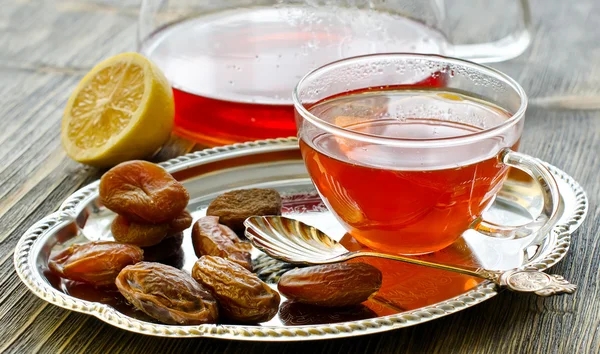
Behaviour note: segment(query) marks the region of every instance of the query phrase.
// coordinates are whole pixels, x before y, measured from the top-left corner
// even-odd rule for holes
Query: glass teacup
[[[522,132],[527,101],[524,91],[513,79],[491,68],[465,61],[432,55],[406,54],[381,54],[350,58],[332,63],[310,72],[298,84],[293,94],[300,145],[304,160],[312,180],[327,206],[356,240],[378,251],[402,254],[422,254],[437,251],[453,243],[466,229],[473,228],[488,235],[517,238],[547,232],[555,221],[558,204],[558,189],[552,176],[538,160],[516,152]],[[540,183],[544,196],[543,212],[532,223],[516,227],[491,224],[482,219],[483,212],[492,204],[511,166],[521,169]]]

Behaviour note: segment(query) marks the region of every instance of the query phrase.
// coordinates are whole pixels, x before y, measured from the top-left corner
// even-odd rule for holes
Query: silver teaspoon
[[[314,265],[336,263],[359,257],[373,257],[384,258],[427,267],[460,273],[489,280],[500,286],[518,292],[532,292],[541,296],[547,296],[566,293],[573,294],[577,285],[571,284],[560,275],[550,275],[535,269],[514,269],[503,271],[491,270],[466,266],[458,266],[431,262],[414,258],[361,250],[352,252],[316,228],[296,220],[280,216],[253,216],[244,221],[246,228],[245,234],[254,246],[276,259],[295,264]]]

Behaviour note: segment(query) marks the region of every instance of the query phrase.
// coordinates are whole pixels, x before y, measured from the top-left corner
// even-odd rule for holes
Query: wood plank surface
[[[441,353],[600,353],[600,78],[600,3],[596,0],[565,1],[559,0],[532,0],[535,33],[531,47],[521,57],[495,66],[521,81],[531,100],[521,150],[556,165],[574,177],[587,191],[590,202],[588,218],[574,237],[570,253],[552,270],[579,285],[575,295],[546,298],[505,292],[485,303],[442,319],[408,328],[375,335],[325,341],[286,343],[256,343],[203,339],[167,339],[138,335],[115,328],[89,316],[68,311],[46,303],[30,293],[17,277],[13,267],[12,253],[19,238],[34,222],[55,210],[69,194],[100,176],[100,171],[70,161],[60,147],[59,134],[62,109],[71,91],[85,72],[101,59],[119,52],[135,49],[136,21],[139,1],[0,0],[0,352],[29,353],[253,353],[290,352],[317,353],[395,353],[418,352]],[[470,26],[456,23],[461,30],[468,31]]]

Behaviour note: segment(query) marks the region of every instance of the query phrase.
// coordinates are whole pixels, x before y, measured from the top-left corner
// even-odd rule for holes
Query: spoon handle
[[[371,257],[384,258],[422,266],[460,273],[471,276],[489,280],[500,286],[516,292],[532,292],[540,296],[549,296],[559,294],[567,293],[571,294],[576,290],[576,285],[570,283],[559,275],[551,275],[535,269],[517,269],[502,271],[497,271],[465,266],[455,266],[439,263],[435,263],[413,258],[394,255],[376,253],[365,251],[358,251],[346,254],[344,258]]]
[[[500,286],[505,287],[512,291],[519,292],[532,292],[540,296],[548,296],[562,294],[566,293],[571,294],[576,290],[576,285],[570,283],[560,275],[551,275],[535,269],[517,269],[505,271],[493,271],[481,269],[479,273],[486,279],[490,280]]]

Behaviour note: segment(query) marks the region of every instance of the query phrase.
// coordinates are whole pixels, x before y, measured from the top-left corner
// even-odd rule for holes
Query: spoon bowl
[[[246,237],[259,249],[274,258],[293,264],[314,265],[340,262],[345,260],[344,256],[350,253],[345,247],[318,229],[291,218],[273,216],[249,217],[245,222],[246,230]]]

